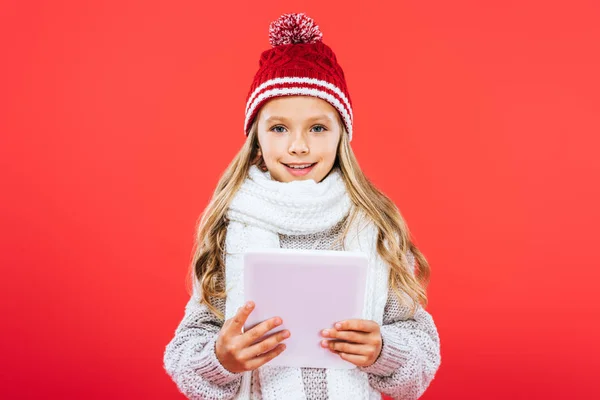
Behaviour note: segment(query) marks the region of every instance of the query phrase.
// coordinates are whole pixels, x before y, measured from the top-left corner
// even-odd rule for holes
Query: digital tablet
[[[342,320],[362,318],[365,292],[368,261],[366,254],[359,252],[324,250],[300,250],[279,248],[247,251],[244,255],[244,291],[245,301],[253,300],[255,306],[244,327],[245,332],[262,321],[278,316],[282,318],[283,324],[268,332],[265,337],[285,329],[290,330],[291,336],[283,341],[287,348],[279,355],[265,365],[276,366],[351,369],[357,367],[320,345],[321,340],[327,339],[320,335],[324,328],[333,328],[335,323]]]

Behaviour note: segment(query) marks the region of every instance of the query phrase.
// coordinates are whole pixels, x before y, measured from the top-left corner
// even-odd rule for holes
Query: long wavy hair
[[[344,124],[338,119],[341,129],[341,134],[334,166],[339,168],[353,204],[346,220],[340,241],[346,237],[351,223],[363,211],[378,227],[377,252],[390,267],[389,286],[398,297],[401,304],[407,306],[410,301],[410,317],[414,316],[419,304],[427,307],[427,298],[426,289],[430,280],[430,268],[427,260],[411,240],[410,232],[398,208],[387,196],[375,187],[363,173],[350,146]],[[221,176],[211,200],[197,222],[196,238],[191,265],[192,272],[188,274],[188,279],[194,279],[193,285],[199,285],[200,303],[204,303],[222,321],[224,317],[215,304],[216,299],[225,299],[225,240],[228,223],[226,214],[232,198],[247,177],[251,165],[257,165],[264,170],[265,166],[259,152],[258,131],[258,118],[256,118],[242,147]],[[407,254],[409,250],[414,255],[415,265],[414,272],[409,266]]]

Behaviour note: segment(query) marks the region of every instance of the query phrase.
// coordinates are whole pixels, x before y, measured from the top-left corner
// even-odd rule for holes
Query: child
[[[310,18],[303,14],[285,14],[270,25],[270,41],[273,48],[262,53],[259,68],[247,98],[245,125],[247,140],[220,180],[211,201],[200,221],[193,264],[194,289],[182,319],[164,353],[164,367],[182,393],[193,399],[295,399],[318,400],[379,399],[382,393],[396,399],[416,399],[422,395],[434,377],[441,363],[439,335],[431,316],[419,303],[427,304],[426,290],[430,273],[427,261],[410,239],[410,234],[396,206],[367,179],[360,169],[349,144],[352,138],[352,107],[343,72],[332,50],[322,42],[322,34]],[[295,333],[285,330],[252,344],[284,321],[276,316],[243,333],[241,328],[254,307],[253,301],[243,305],[242,255],[247,249],[270,247],[363,251],[369,254],[365,319],[333,321],[331,326],[323,327],[321,346],[355,365],[351,370],[279,367],[264,365],[284,351],[286,339]]]

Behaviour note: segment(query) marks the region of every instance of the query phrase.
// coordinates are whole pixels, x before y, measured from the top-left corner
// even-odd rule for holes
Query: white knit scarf
[[[335,167],[325,179],[318,183],[313,180],[282,182],[271,179],[269,172],[263,172],[256,166],[251,166],[249,175],[233,198],[227,213],[229,221],[226,237],[226,288],[227,292],[225,317],[229,320],[244,303],[243,266],[243,254],[247,249],[280,248],[279,234],[294,235],[317,233],[331,228],[347,216],[351,208],[351,202],[339,170]],[[388,292],[388,281],[389,267],[379,256],[376,250],[376,226],[361,214],[356,220],[344,242],[344,250],[366,252],[369,257],[369,263],[363,319],[373,320],[381,325]],[[301,368],[271,366],[267,363],[256,370],[245,372],[236,399],[295,400],[306,400]],[[332,400],[363,399],[380,399],[381,394],[369,385],[367,374],[358,368],[348,369],[326,369],[328,398]],[[251,382],[254,378],[255,384],[251,391]]]

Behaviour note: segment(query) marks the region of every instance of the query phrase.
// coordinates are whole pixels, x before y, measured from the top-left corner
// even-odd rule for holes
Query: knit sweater
[[[433,379],[441,363],[440,342],[437,329],[431,315],[419,305],[416,314],[410,319],[408,307],[401,304],[394,292],[390,290],[384,312],[383,324],[380,328],[383,343],[381,352],[375,363],[367,367],[357,367],[368,374],[370,386],[394,399],[417,399],[423,394]],[[180,392],[190,399],[217,400],[233,399],[241,384],[241,373],[232,373],[223,367],[216,356],[215,345],[222,322],[201,301],[195,289],[185,308],[185,313],[164,353],[164,369],[176,384]],[[343,221],[330,229],[316,234],[302,235],[280,235],[281,248],[342,250],[334,241],[341,234]],[[302,374],[307,400],[327,400],[327,388],[325,368],[302,368]],[[251,391],[253,399],[261,400],[259,376],[254,370],[252,376]],[[225,299],[215,299],[215,306],[225,314]],[[410,266],[414,269],[414,256],[409,250],[408,257]]]

